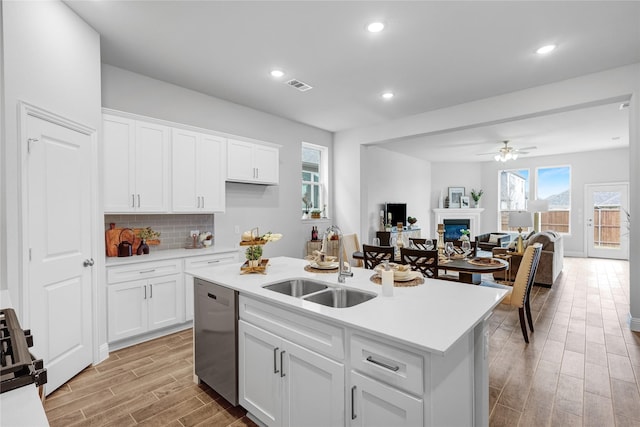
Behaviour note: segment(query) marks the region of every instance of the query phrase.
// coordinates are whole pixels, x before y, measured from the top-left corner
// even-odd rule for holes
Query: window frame
[[[521,167],[517,168],[512,168],[498,169],[497,179],[498,181],[498,204],[497,227],[499,232],[517,232],[517,229],[512,229],[508,227],[503,228],[502,223],[503,212],[516,212],[520,210],[526,210],[528,202],[530,198],[531,190],[531,180],[532,176],[530,167]],[[524,208],[522,209],[502,209],[502,186],[501,175],[505,172],[515,172],[524,171],[527,170],[527,177],[525,181]]]
[[[329,193],[328,179],[329,161],[329,148],[325,146],[311,143],[303,141],[301,144],[301,153],[300,157],[301,161],[301,171],[300,175],[301,181],[301,191],[306,186],[316,187],[318,194],[318,202],[320,206],[311,206],[310,211],[315,209],[324,210],[325,215],[328,219],[329,205],[328,201],[330,200]],[[318,165],[318,181],[305,181],[303,178],[303,173],[305,172],[304,163],[302,159],[302,153],[305,148],[318,151],[320,152],[320,161]],[[301,207],[301,212],[304,213],[304,206]]]
[[[569,177],[568,183],[569,199],[567,231],[566,232],[554,230],[560,234],[570,236],[572,231],[572,224],[571,220],[572,208],[572,168],[570,164],[562,164],[558,165],[544,166],[539,166],[535,167],[535,172],[534,191],[535,199],[538,199],[539,179],[539,169],[550,169],[567,168]],[[553,211],[550,208],[549,211]]]

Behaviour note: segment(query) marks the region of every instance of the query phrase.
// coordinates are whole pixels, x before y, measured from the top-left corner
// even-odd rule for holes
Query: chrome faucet
[[[338,226],[333,225],[327,229],[323,236],[323,245],[331,239],[333,235],[338,235],[338,283],[345,283],[345,277],[353,277],[353,273],[351,270],[351,265],[347,263],[346,268],[344,265],[344,251],[343,234]]]

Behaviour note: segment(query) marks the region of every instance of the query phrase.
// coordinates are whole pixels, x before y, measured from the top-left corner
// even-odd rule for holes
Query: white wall
[[[234,227],[238,225],[241,232],[256,227],[262,232],[270,231],[284,233],[283,239],[266,247],[265,256],[285,255],[302,258],[306,240],[310,237],[311,223],[301,221],[301,141],[329,147],[331,153],[333,135],[329,132],[271,115],[112,66],[103,65],[102,98],[104,107],[265,141],[280,144],[280,186],[270,186],[230,183],[226,184],[226,213],[215,215],[215,236],[217,245],[232,246],[239,242],[240,236],[234,233]]]
[[[4,206],[1,236],[4,256],[0,287],[9,289],[14,306],[22,305],[21,289],[22,217],[20,210],[20,174],[18,106],[19,101],[24,101],[53,112],[95,129],[99,129],[101,121],[100,80],[100,50],[98,34],[60,1],[27,2],[2,1],[3,75],[4,100],[2,117],[5,121],[4,151],[2,159]]]
[[[366,201],[366,232],[360,235],[361,243],[371,242],[371,240],[379,229],[379,218],[380,206],[385,203],[407,203],[407,216],[416,217],[423,236],[428,238],[428,233],[430,221],[430,210],[429,195],[431,191],[431,164],[420,159],[373,146],[363,147],[362,156],[363,174],[368,178],[361,183],[361,193]],[[352,216],[357,219],[357,213]]]
[[[566,256],[586,256],[584,221],[584,200],[585,184],[623,182],[629,182],[629,148],[624,149],[606,150],[570,154],[559,156],[521,157],[517,160],[506,163],[496,162],[483,162],[481,181],[486,183],[483,199],[483,207],[487,208],[483,213],[482,221],[484,232],[496,231],[499,223],[497,212],[498,200],[497,188],[498,171],[504,169],[530,169],[530,195],[535,194],[535,171],[537,167],[571,166],[571,232],[564,236],[563,245]]]

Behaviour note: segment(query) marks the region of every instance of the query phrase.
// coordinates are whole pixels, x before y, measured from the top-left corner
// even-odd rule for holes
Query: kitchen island
[[[241,275],[239,263],[192,271],[195,277],[239,291],[239,402],[251,415],[266,425],[488,425],[488,335],[485,329],[486,320],[505,294],[505,290],[430,279],[416,287],[395,287],[393,297],[382,297],[380,286],[370,281],[373,270],[353,269],[354,277],[347,277],[344,287],[377,294],[375,298],[352,307],[334,308],[264,289],[264,285],[294,278],[306,278],[337,286],[337,273],[312,273],[303,269],[309,262],[299,259],[278,256],[270,260],[266,275],[257,274]]]

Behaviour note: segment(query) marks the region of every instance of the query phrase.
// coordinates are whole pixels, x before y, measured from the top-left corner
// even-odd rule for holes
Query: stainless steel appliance
[[[238,343],[237,334],[238,312],[237,292],[233,290],[196,278],[194,284],[195,308],[194,306],[195,372],[200,380],[212,388],[234,406],[238,405],[238,382],[237,353]]]

